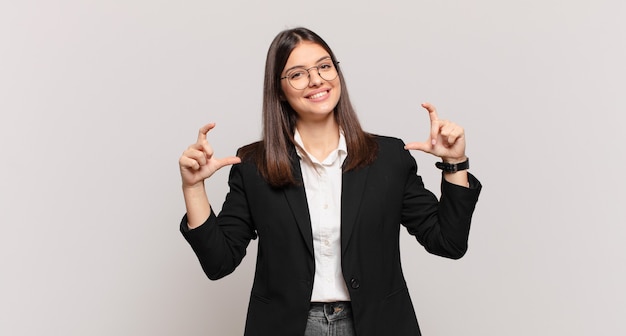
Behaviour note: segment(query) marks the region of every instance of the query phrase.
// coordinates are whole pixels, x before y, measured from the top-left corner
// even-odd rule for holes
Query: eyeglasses
[[[294,89],[298,90],[302,90],[306,88],[310,83],[310,70],[315,68],[318,74],[323,80],[327,81],[331,81],[337,78],[338,74],[336,66],[339,62],[334,62],[329,59],[323,61],[316,66],[311,67],[306,69],[302,68],[297,68],[289,71],[285,76],[280,78],[280,80],[287,79],[289,83]]]

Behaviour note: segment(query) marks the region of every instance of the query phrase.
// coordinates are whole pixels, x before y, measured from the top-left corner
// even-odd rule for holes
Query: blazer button
[[[358,289],[360,286],[360,284],[358,280],[354,278],[353,277],[350,281],[350,284],[353,289]]]

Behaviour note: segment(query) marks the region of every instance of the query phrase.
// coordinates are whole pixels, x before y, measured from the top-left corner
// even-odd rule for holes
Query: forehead
[[[288,58],[285,68],[286,69],[296,66],[305,66],[313,65],[318,62],[321,58],[326,57],[330,57],[329,53],[320,45],[312,42],[303,41],[294,48]]]

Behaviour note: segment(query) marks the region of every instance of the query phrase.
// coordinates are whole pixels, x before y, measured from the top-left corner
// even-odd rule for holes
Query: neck
[[[300,135],[306,151],[320,161],[323,161],[331,152],[337,148],[339,141],[339,127],[333,117],[330,121],[318,122],[297,122],[296,127]]]

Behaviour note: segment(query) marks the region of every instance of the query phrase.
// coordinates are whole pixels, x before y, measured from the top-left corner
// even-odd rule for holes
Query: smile
[[[328,91],[323,91],[307,97],[309,99],[317,99],[322,97],[328,95]]]

